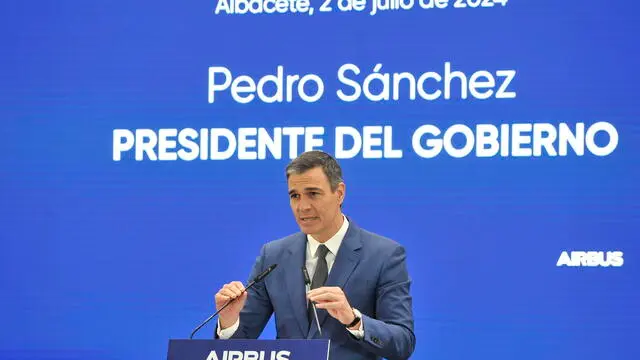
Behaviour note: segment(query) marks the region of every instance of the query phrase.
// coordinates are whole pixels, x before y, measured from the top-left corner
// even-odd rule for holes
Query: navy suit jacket
[[[378,359],[383,357],[389,359],[408,359],[414,350],[415,340],[409,277],[406,267],[404,247],[395,242],[360,228],[349,218],[349,227],[341,245],[325,286],[338,286],[343,289],[350,304],[363,314],[364,338],[359,340],[352,336],[344,326],[322,309],[317,309],[322,331],[321,337],[315,325],[309,326],[302,268],[305,264],[307,238],[305,234],[299,233],[263,245],[252,272],[251,279],[273,264],[278,264],[277,268],[262,282],[250,289],[247,301],[240,315],[239,327],[232,337],[254,339],[260,335],[272,314],[274,312],[278,339],[330,338],[331,342],[330,349],[330,360]]]

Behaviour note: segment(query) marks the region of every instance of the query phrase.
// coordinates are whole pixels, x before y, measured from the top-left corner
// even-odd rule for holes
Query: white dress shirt
[[[343,240],[348,229],[349,223],[343,214],[343,224],[336,234],[326,241],[324,244],[329,250],[326,255],[327,268],[330,273]],[[318,262],[317,248],[322,244],[312,237],[311,235],[307,234],[306,259],[305,266],[312,279]],[[234,325],[222,330],[218,320],[218,329],[217,333],[220,339],[227,339],[231,337],[239,327],[239,318]],[[359,329],[356,330],[346,329],[350,332],[357,338],[360,339],[364,338],[363,320],[362,322],[361,320]]]

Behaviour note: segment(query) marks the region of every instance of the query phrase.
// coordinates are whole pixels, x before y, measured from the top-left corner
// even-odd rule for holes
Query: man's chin
[[[318,227],[317,225],[305,224],[298,223],[299,226],[302,232],[306,234],[312,234],[317,232],[318,231]]]

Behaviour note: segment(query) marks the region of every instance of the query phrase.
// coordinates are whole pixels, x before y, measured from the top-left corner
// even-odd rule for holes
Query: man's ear
[[[344,201],[346,194],[346,186],[344,182],[342,182],[338,184],[336,191],[338,196],[339,204],[342,205]]]

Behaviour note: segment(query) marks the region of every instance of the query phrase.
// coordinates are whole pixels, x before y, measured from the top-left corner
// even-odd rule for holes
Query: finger
[[[328,292],[342,292],[342,290],[340,287],[332,286],[322,286],[324,287],[319,287],[313,290],[322,290]]]
[[[316,303],[316,308],[320,309],[324,309],[328,310],[333,309],[340,309],[344,307],[344,303],[340,301],[332,301],[328,302]]]
[[[326,291],[316,291],[318,292],[309,293],[307,297],[309,298],[309,300],[321,299],[325,299],[328,297],[336,296],[336,295],[330,292]]]
[[[325,287],[326,290],[330,292],[337,293],[341,293],[343,292],[341,287],[333,286],[331,287]]]
[[[225,297],[230,298],[234,298],[238,296],[231,290],[226,288],[224,288],[220,290],[219,294]]]
[[[309,298],[313,296],[316,296],[324,294],[328,292],[326,288],[320,287],[322,288],[317,288],[309,291],[307,294]]]
[[[228,291],[229,291],[235,295],[235,296],[239,296],[242,292],[245,289],[242,287],[238,287],[238,285],[233,283],[229,284],[228,284],[223,288],[225,289]]]
[[[245,290],[244,284],[238,281],[235,281],[230,284],[234,289],[240,290],[239,291],[241,292]]]
[[[224,291],[224,295],[225,294],[234,298],[240,296],[242,293],[243,292],[236,289],[236,288],[232,286],[227,286],[229,287],[225,287],[220,291]]]
[[[219,303],[223,303],[229,301],[231,299],[230,297],[225,295],[220,294],[216,296],[216,302]]]
[[[242,295],[243,291],[238,289],[234,287],[235,288],[230,288],[230,291],[236,296],[234,297],[238,297]]]
[[[345,298],[341,294],[327,293],[320,293],[322,294],[314,295],[309,297],[309,300],[315,302],[339,301],[341,301]]]
[[[342,288],[338,287],[320,287],[309,291],[308,294],[314,295],[319,294],[328,293],[339,294],[343,294]]]
[[[330,286],[324,286],[309,291],[307,294],[311,295],[309,296],[314,296],[324,294],[332,294],[341,296],[345,296],[344,293],[340,287],[334,286],[328,287]]]

